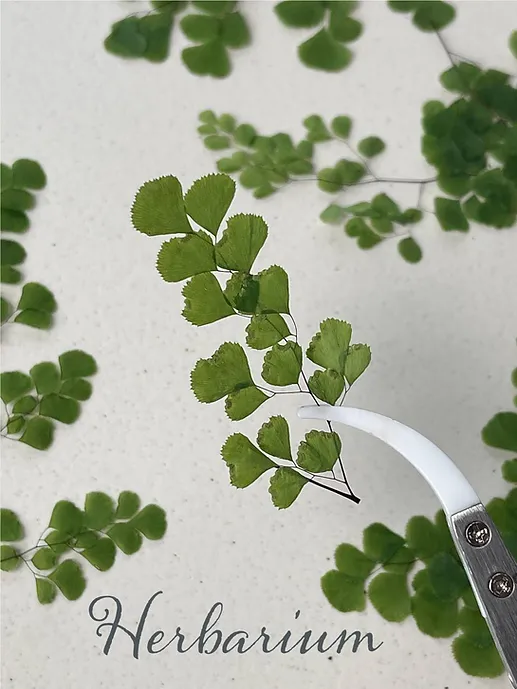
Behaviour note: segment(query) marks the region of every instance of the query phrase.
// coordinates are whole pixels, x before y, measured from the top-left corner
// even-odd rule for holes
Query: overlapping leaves
[[[303,64],[311,68],[331,72],[341,71],[347,67],[353,58],[353,53],[347,45],[357,40],[363,33],[363,24],[352,16],[358,3],[349,1],[336,1],[329,3],[322,0],[286,0],[275,5],[275,12],[284,25],[292,28],[303,29],[318,28],[317,32],[298,46],[298,55]]]
[[[158,540],[164,536],[167,527],[165,511],[154,503],[141,507],[140,497],[132,491],[122,491],[116,504],[108,494],[100,492],[87,493],[83,509],[78,508],[73,502],[62,500],[55,504],[47,528],[35,547],[23,551],[19,543],[24,537],[23,526],[15,513],[7,509],[1,509],[1,544],[0,568],[5,571],[17,570],[25,560],[35,576],[37,598],[41,604],[48,604],[54,601],[59,591],[67,600],[77,600],[87,588],[83,565],[87,562],[101,572],[109,570],[114,564],[118,550],[127,555],[135,554],[142,545],[143,539]]]
[[[253,376],[245,349],[240,343],[224,342],[211,357],[198,360],[191,374],[191,387],[196,398],[203,403],[213,403],[224,399],[226,415],[235,422],[249,416],[271,398],[289,388],[286,392],[303,392],[302,383],[307,386],[304,392],[333,405],[365,370],[370,361],[370,349],[365,345],[351,343],[351,325],[333,318],[323,322],[308,348],[307,357],[319,367],[308,380],[303,370],[304,358],[290,311],[288,276],[282,268],[275,265],[255,273],[254,267],[268,234],[267,224],[260,216],[240,214],[225,219],[235,192],[235,183],[225,174],[215,174],[198,179],[184,195],[177,177],[167,176],[145,183],[137,193],[132,209],[132,220],[136,229],[149,236],[179,234],[163,244],[158,255],[157,268],[164,280],[174,282],[189,280],[182,289],[185,300],[183,314],[188,321],[197,326],[206,325],[235,314],[247,317],[246,342],[251,349],[264,351],[260,382]],[[341,442],[334,432],[310,431],[299,445],[295,460],[291,453],[288,424],[282,416],[270,418],[258,433],[256,446],[245,436],[239,433],[232,435],[223,446],[222,455],[229,469],[231,483],[240,488],[249,486],[267,471],[274,471],[269,487],[273,502],[279,508],[288,507],[294,502],[305,484],[319,474],[330,474],[329,479],[335,480],[334,467],[340,459]]]
[[[415,26],[421,30],[427,32],[435,32],[444,28],[450,24],[455,18],[456,13],[452,4],[441,0],[388,0],[388,5],[393,11],[409,13],[412,15],[412,21]]]
[[[250,33],[245,18],[236,8],[237,3],[233,0],[192,0],[190,6],[194,11],[183,15],[179,23],[180,28],[184,35],[195,44],[182,50],[182,61],[192,73],[220,78],[228,76],[231,71],[230,50],[241,48],[250,43]],[[104,43],[106,51],[124,58],[142,58],[154,62],[164,62],[169,55],[174,25],[178,15],[190,5],[187,1],[158,1],[151,2],[152,10],[143,16],[131,15],[115,23]]]
[[[53,441],[55,426],[54,421],[69,425],[78,419],[81,409],[81,403],[89,399],[92,393],[92,386],[89,378],[97,372],[97,365],[92,356],[80,350],[70,350],[59,356],[59,366],[52,362],[43,362],[32,367],[29,374],[18,371],[3,372],[0,376],[1,398],[8,413],[4,429],[6,435],[39,450],[47,450]]]
[[[482,677],[495,677],[503,674],[503,666],[486,623],[481,614],[454,545],[444,512],[440,510],[432,521],[424,516],[414,516],[407,524],[404,537],[395,533],[383,524],[375,523],[364,530],[362,551],[352,544],[340,544],[335,553],[335,568],[322,577],[323,592],[332,606],[343,612],[364,610],[368,599],[383,618],[390,622],[400,622],[412,615],[421,633],[437,638],[453,638],[452,649],[455,658],[466,674]],[[509,550],[517,557],[517,488],[513,488],[505,498],[495,498],[486,505],[487,511],[499,530]],[[512,412],[500,412],[493,417],[481,432],[486,444],[503,450],[516,451],[517,435],[516,415]],[[517,457],[506,461],[503,466],[503,475],[506,480],[517,484]],[[517,368],[512,375],[513,384],[517,387]]]

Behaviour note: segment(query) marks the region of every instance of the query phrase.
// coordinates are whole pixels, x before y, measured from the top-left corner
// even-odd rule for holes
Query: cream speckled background
[[[319,577],[330,567],[333,550],[342,541],[360,542],[363,527],[377,519],[400,531],[412,514],[435,514],[438,502],[420,477],[401,458],[378,442],[355,432],[344,432],[345,459],[356,492],[364,499],[358,507],[308,486],[292,509],[280,513],[270,505],[266,478],[243,492],[231,488],[218,449],[231,430],[254,431],[270,413],[285,413],[301,436],[306,426],[295,419],[294,399],[275,401],[238,426],[226,420],[221,405],[200,406],[189,391],[189,373],[197,358],[210,355],[224,339],[243,338],[238,318],[197,330],[182,320],[180,287],[163,283],[153,268],[160,240],[153,241],[130,230],[128,210],[137,187],[148,178],[173,172],[188,186],[192,180],[214,169],[214,155],[203,148],[195,130],[198,111],[210,107],[252,122],[266,133],[285,130],[300,138],[302,118],[314,111],[326,116],[351,113],[359,137],[376,132],[390,144],[375,168],[380,175],[416,177],[429,174],[419,154],[420,103],[442,93],[436,76],[449,65],[436,39],[415,30],[405,16],[389,12],[384,2],[365,2],[360,12],[368,30],[356,46],[354,67],[336,76],[307,70],[297,60],[295,48],[304,32],[285,30],[272,14],[272,3],[249,1],[244,9],[254,32],[251,48],[233,53],[234,75],[223,81],[196,78],[180,65],[183,37],[175,32],[172,58],[163,65],[123,61],[105,53],[101,45],[111,23],[128,11],[122,2],[2,2],[2,161],[29,156],[43,162],[49,180],[24,241],[29,253],[24,274],[51,286],[59,302],[56,327],[46,334],[11,325],[4,338],[2,370],[28,367],[77,346],[94,354],[101,368],[79,423],[58,430],[54,447],[45,455],[18,444],[3,443],[2,502],[22,514],[30,543],[38,537],[56,500],[65,497],[81,503],[87,491],[132,489],[167,508],[170,528],[164,542],[148,543],[130,559],[120,555],[111,572],[100,574],[89,568],[87,593],[75,604],[60,599],[47,609],[37,604],[29,572],[3,576],[3,688],[8,689],[152,689],[178,687],[189,689],[326,689],[507,687],[505,679],[491,682],[466,678],[452,659],[448,643],[421,635],[411,619],[400,626],[384,622],[374,610],[343,616],[329,607],[319,590]],[[239,189],[233,210],[264,214],[271,234],[258,264],[281,263],[290,273],[293,310],[305,343],[325,316],[350,319],[356,340],[372,344],[372,368],[350,396],[350,402],[386,413],[418,428],[451,454],[485,500],[504,491],[499,459],[480,444],[479,431],[488,418],[511,402],[510,372],[515,364],[517,232],[476,229],[467,236],[444,235],[430,216],[418,231],[426,255],[421,265],[411,267],[398,258],[391,243],[363,253],[338,229],[321,225],[316,217],[330,198],[310,183],[291,186],[272,200],[258,201]],[[181,656],[172,651],[133,662],[127,640],[119,639],[106,659],[86,609],[95,596],[112,593],[124,601],[124,622],[133,626],[147,598],[161,588],[165,592],[152,617],[149,632],[161,626],[172,636],[178,625],[196,635],[205,613],[218,599],[225,604],[224,629],[258,631],[263,624],[279,635],[286,629],[338,632],[344,627],[372,632],[384,644],[376,654],[309,655]],[[464,2],[446,37],[455,50],[488,65],[512,69],[506,39],[517,18],[517,2]],[[415,204],[417,187],[398,187],[392,191],[402,203]],[[338,148],[322,147],[322,162],[339,158]]]

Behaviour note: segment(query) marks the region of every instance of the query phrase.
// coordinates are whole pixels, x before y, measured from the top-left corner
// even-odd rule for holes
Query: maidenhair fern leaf
[[[298,448],[297,461],[298,466],[312,473],[320,473],[330,471],[338,459],[341,451],[341,441],[338,435],[334,432],[330,432],[313,430],[306,434],[304,441],[301,442]]]
[[[265,423],[260,428],[257,435],[257,442],[261,450],[266,453],[275,457],[287,460],[292,461],[292,455],[290,442],[289,427],[285,418],[281,416],[273,416]]]
[[[320,325],[320,330],[312,339],[307,350],[307,357],[316,364],[325,368],[332,369],[343,375],[345,371],[345,364],[352,333],[351,325],[347,322],[332,318],[323,321]]]
[[[230,472],[230,480],[232,485],[238,488],[244,488],[249,486],[265,472],[275,467],[275,465],[270,459],[251,443],[247,437],[239,433],[230,436],[222,447],[222,456],[228,467]]]
[[[150,236],[168,234],[193,232],[186,214],[182,190],[179,180],[173,176],[165,176],[147,182],[140,188],[135,198],[131,211],[132,221],[135,229]]]
[[[191,373],[191,386],[196,397],[200,402],[209,403],[216,401],[237,390],[253,385],[250,369],[246,355],[242,347],[235,343],[225,343],[208,359],[200,359]]]
[[[271,496],[273,504],[280,509],[285,509],[291,506],[298,496],[303,488],[307,483],[308,479],[304,478],[300,473],[288,467],[279,467],[272,476],[270,482],[269,492]]]

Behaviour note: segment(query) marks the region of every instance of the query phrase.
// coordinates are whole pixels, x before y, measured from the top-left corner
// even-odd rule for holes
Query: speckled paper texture
[[[2,370],[24,369],[76,346],[94,354],[99,365],[92,396],[76,425],[59,429],[54,446],[45,454],[6,440],[2,449],[2,503],[22,515],[29,545],[38,538],[57,499],[68,498],[81,505],[87,491],[137,490],[145,502],[156,502],[167,510],[169,528],[164,541],[148,542],[131,559],[120,555],[110,572],[87,571],[88,587],[79,601],[38,605],[30,572],[2,573],[2,686],[6,689],[235,689],[418,689],[504,689],[508,682],[467,678],[452,658],[449,641],[422,636],[411,618],[402,624],[388,624],[373,610],[342,615],[330,607],[320,590],[320,576],[330,568],[333,551],[343,540],[360,545],[363,528],[377,520],[400,532],[414,514],[433,515],[440,505],[421,477],[396,453],[358,432],[340,429],[346,463],[360,506],[308,486],[291,510],[278,511],[270,504],[266,478],[242,492],[231,487],[219,452],[225,437],[236,430],[252,434],[271,413],[284,413],[299,438],[310,425],[296,419],[296,400],[286,395],[237,425],[226,419],[222,404],[200,405],[190,391],[189,373],[198,358],[209,356],[225,340],[243,341],[242,321],[234,318],[198,330],[182,319],[180,288],[163,282],[154,268],[159,242],[132,231],[128,209],[141,182],[165,174],[176,174],[187,188],[194,179],[214,170],[215,156],[204,148],[196,131],[198,113],[205,108],[229,112],[267,132],[286,131],[301,139],[303,118],[315,111],[327,118],[343,113],[353,116],[358,135],[379,134],[389,146],[375,168],[382,177],[425,177],[430,173],[420,154],[420,106],[426,100],[443,94],[437,76],[449,63],[436,38],[416,30],[406,16],[390,12],[384,2],[365,2],[359,12],[367,31],[354,47],[354,66],[338,75],[303,68],[295,53],[302,34],[283,28],[274,15],[271,2],[243,2],[253,33],[252,47],[232,53],[234,73],[225,81],[193,76],[180,64],[185,39],[176,31],[170,60],[160,65],[122,60],[106,53],[102,45],[111,23],[128,12],[127,2],[2,2],[2,161],[28,156],[42,162],[49,178],[24,241],[28,254],[24,274],[51,287],[59,303],[55,328],[46,333],[12,325],[3,338]],[[271,199],[258,201],[240,187],[231,211],[263,214],[271,232],[257,267],[280,263],[290,274],[292,309],[305,343],[326,316],[347,319],[354,325],[354,341],[370,343],[374,357],[370,369],[349,396],[350,403],[388,414],[425,433],[456,461],[485,501],[504,492],[499,459],[480,443],[480,429],[495,412],[508,407],[516,349],[515,263],[517,232],[475,228],[469,235],[442,232],[431,214],[417,231],[426,256],[417,267],[403,262],[390,242],[364,253],[338,228],[321,225],[317,216],[331,199],[310,182],[293,184]],[[134,660],[129,636],[118,634],[107,657],[87,609],[93,598],[111,594],[122,601],[124,624],[134,630],[146,601],[162,590],[149,615],[144,638],[161,628],[170,639],[179,625],[193,641],[211,605],[224,604],[220,625],[228,633],[242,628],[255,635],[265,625],[277,639],[287,631],[338,634],[344,629],[370,632],[381,646],[376,652],[200,654],[194,649],[182,655],[172,648]],[[455,51],[489,66],[513,69],[506,41],[517,16],[516,2],[459,2],[459,18],[446,32]],[[390,190],[402,205],[415,205],[418,188],[411,185]],[[317,163],[332,163],[343,154],[337,143],[322,147]]]

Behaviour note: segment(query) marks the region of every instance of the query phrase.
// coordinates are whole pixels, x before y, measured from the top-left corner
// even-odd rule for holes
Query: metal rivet
[[[468,525],[465,532],[466,540],[474,547],[484,547],[491,541],[491,532],[489,527],[484,522],[476,521]]]
[[[499,598],[507,598],[513,593],[515,586],[513,578],[505,573],[499,572],[492,575],[492,576],[489,582],[489,589],[493,595]]]

